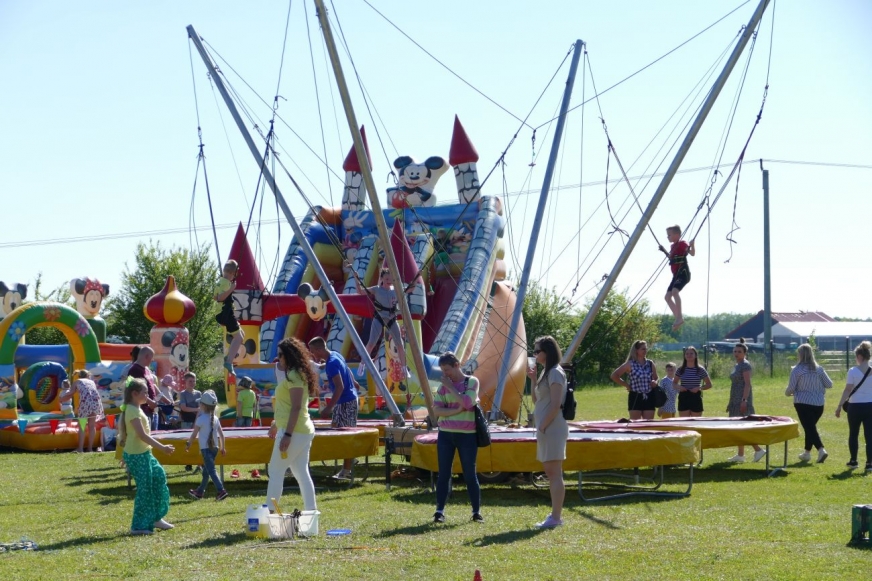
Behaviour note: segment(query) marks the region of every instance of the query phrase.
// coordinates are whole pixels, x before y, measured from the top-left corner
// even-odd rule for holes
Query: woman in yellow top
[[[132,535],[151,535],[155,528],[163,530],[172,529],[173,525],[164,520],[169,508],[169,493],[164,469],[151,453],[152,447],[160,449],[164,454],[171,454],[174,450],[173,446],[160,444],[150,436],[150,420],[140,407],[148,398],[147,385],[144,379],[132,379],[125,388],[123,409],[119,429],[119,442],[123,449],[123,459],[136,484],[136,492],[131,530]]]
[[[285,472],[290,468],[300,490],[305,510],[316,510],[315,488],[308,467],[310,451],[316,429],[308,414],[308,397],[318,397],[318,382],[311,368],[309,351],[301,342],[293,338],[285,338],[278,345],[278,360],[277,369],[284,372],[284,379],[280,381],[275,390],[274,418],[268,434],[275,442],[269,466],[269,480],[266,502],[272,507],[271,499],[279,500],[283,494]]]

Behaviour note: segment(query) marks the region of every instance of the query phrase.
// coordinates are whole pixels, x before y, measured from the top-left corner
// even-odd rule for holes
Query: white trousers
[[[282,458],[279,446],[285,431],[279,428],[277,434],[268,468],[269,476],[266,503],[270,509],[275,510],[271,500],[273,498],[280,502],[282,495],[286,470],[290,468],[294,477],[298,484],[302,498],[304,510],[316,510],[315,487],[308,468],[311,445],[315,434],[307,434],[293,433],[287,452],[287,458]],[[289,512],[294,508],[283,506],[279,503],[284,513]]]

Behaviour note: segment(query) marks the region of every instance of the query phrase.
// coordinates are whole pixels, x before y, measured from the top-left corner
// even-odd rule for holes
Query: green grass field
[[[594,504],[581,503],[573,486],[567,491],[566,527],[542,532],[531,526],[548,514],[548,491],[526,486],[495,485],[483,487],[484,524],[471,523],[463,482],[456,482],[445,525],[430,525],[435,499],[426,487],[412,480],[397,480],[391,492],[386,492],[381,467],[371,468],[369,480],[348,490],[318,489],[321,534],[317,539],[287,543],[250,540],[242,534],[246,504],[263,501],[267,480],[229,480],[230,498],[223,502],[188,500],[186,492],[200,479],[175,466],[167,467],[173,503],[168,518],[177,528],[148,537],[128,537],[133,496],[111,454],[0,452],[0,544],[26,538],[39,543],[39,551],[0,553],[2,579],[298,579],[471,580],[477,567],[485,580],[610,579],[870,579],[872,551],[849,547],[851,505],[872,502],[872,475],[845,471],[847,423],[832,416],[843,383],[832,388],[820,427],[830,456],[824,465],[798,463],[802,439],[791,441],[788,476],[764,478],[761,464],[726,465],[734,449],[707,450],[690,498],[653,500],[642,497]],[[580,419],[613,419],[625,415],[623,389],[588,388],[578,394]],[[792,400],[783,395],[785,379],[759,379],[754,387],[758,413],[793,415]],[[723,415],[729,387],[724,379],[705,395],[706,415]],[[352,528],[351,537],[325,538],[325,529]],[[287,509],[299,504],[299,496],[289,491],[282,504]],[[780,461],[783,446],[775,445],[772,454]]]

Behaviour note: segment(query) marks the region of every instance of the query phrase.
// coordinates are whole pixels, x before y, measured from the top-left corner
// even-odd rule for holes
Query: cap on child
[[[210,406],[214,406],[217,405],[217,396],[213,390],[207,390],[201,394],[200,403]]]

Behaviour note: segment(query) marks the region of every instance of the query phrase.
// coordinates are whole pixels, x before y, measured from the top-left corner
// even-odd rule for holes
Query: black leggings
[[[864,432],[866,455],[866,460],[867,464],[872,463],[872,403],[849,403],[848,420],[849,430],[848,445],[852,463],[857,461],[859,442],[859,435],[861,424]]]
[[[805,432],[805,450],[810,451],[813,447],[819,450],[824,447],[819,435],[817,428],[817,423],[823,414],[824,406],[819,406],[807,404],[795,403],[794,406],[801,424]]]

